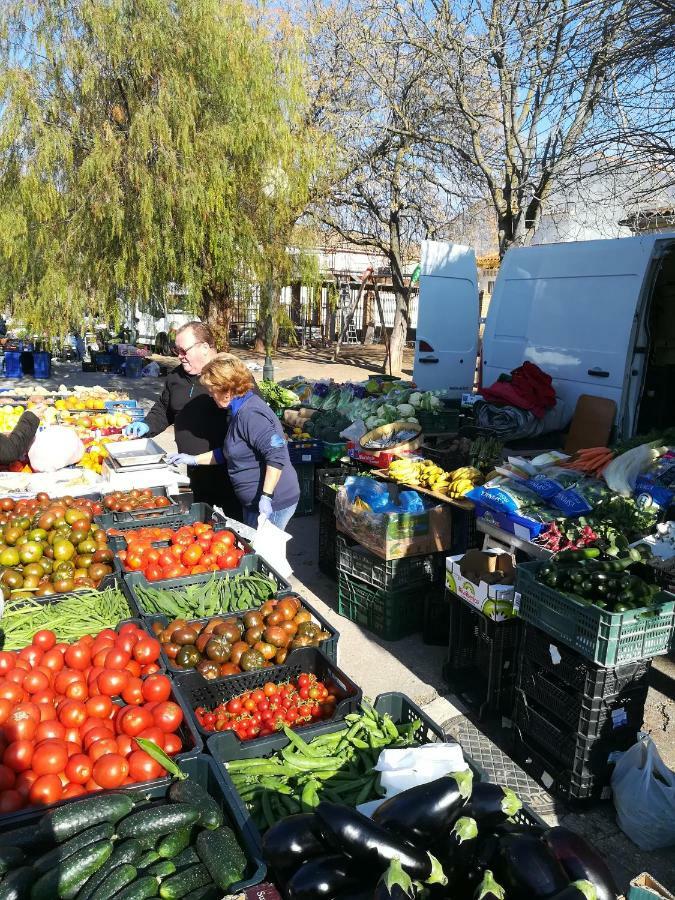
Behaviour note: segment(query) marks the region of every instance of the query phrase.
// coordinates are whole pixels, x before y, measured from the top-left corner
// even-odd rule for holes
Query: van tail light
[[[419,352],[429,353],[434,352],[434,348],[425,340],[420,340],[419,345]]]

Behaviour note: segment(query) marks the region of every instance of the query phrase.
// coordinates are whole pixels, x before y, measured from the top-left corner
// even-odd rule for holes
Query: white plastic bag
[[[41,472],[53,472],[79,462],[84,454],[84,445],[72,428],[61,426],[51,426],[38,433],[28,453],[30,463],[34,471]]]
[[[286,543],[291,539],[291,535],[280,529],[265,518],[259,524],[251,543],[254,551],[262,556],[278,573],[281,577],[286,578],[292,574],[292,569],[286,558]]]
[[[675,774],[663,763],[651,738],[645,737],[623,754],[616,765],[611,781],[618,823],[623,832],[642,850],[654,850],[675,845]]]

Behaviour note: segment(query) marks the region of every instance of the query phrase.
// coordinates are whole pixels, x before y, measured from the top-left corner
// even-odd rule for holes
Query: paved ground
[[[434,720],[446,726],[449,733],[467,725],[466,712],[458,698],[448,694],[441,672],[446,650],[441,646],[426,646],[419,635],[391,644],[385,643],[337,614],[337,591],[335,583],[318,572],[318,520],[316,516],[291,520],[290,530],[294,538],[289,544],[289,557],[294,567],[294,586],[308,597],[340,631],[340,658],[348,673],[354,676],[369,698],[390,690],[403,692],[421,705]],[[588,836],[608,859],[622,888],[626,890],[630,877],[647,870],[671,890],[675,890],[675,852],[644,853],[629,841],[617,827],[611,802],[583,812],[572,812],[558,801],[552,801],[545,818],[552,823],[561,822]],[[282,355],[277,365],[277,378],[289,377],[299,372],[311,378],[331,377],[336,380],[363,379],[376,368],[378,353],[370,348],[345,349],[346,362],[334,366],[326,351],[314,350]],[[675,663],[661,656],[655,663],[654,687],[650,690],[645,717],[645,727],[652,732],[665,761],[675,769]],[[49,386],[101,383],[118,390],[125,390],[148,406],[161,391],[161,379],[128,380],[124,378],[84,374],[68,364],[57,364]],[[168,431],[159,441],[168,449],[174,448],[173,435]],[[252,353],[242,354],[245,359],[259,361]]]

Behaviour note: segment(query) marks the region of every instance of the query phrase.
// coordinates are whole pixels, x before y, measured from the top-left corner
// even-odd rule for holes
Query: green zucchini
[[[26,855],[22,849],[17,847],[2,847],[0,850],[0,876],[11,870],[22,866],[26,859]]]
[[[176,865],[169,859],[163,859],[148,868],[147,874],[160,878],[164,878],[176,873]]]
[[[157,846],[157,851],[160,857],[165,858],[172,858],[179,854],[190,845],[191,827],[187,827],[178,830],[172,834],[168,835],[161,840]]]
[[[215,885],[209,884],[187,894],[182,900],[220,900],[222,893]]]
[[[230,886],[244,879],[247,867],[247,859],[232,829],[227,826],[223,826],[214,831],[201,831],[196,840],[196,850],[215,884],[225,892]]]
[[[89,878],[78,895],[77,900],[89,900],[93,894],[103,882],[118,866],[129,865],[138,867],[144,851],[140,842],[134,839],[129,839],[117,845],[110,857],[100,869]]]
[[[0,834],[0,847],[8,847],[35,850],[35,848],[48,845],[49,841],[45,837],[39,833],[34,824],[33,825],[25,826]]]
[[[159,889],[160,895],[165,900],[181,900],[186,894],[205,886],[209,884],[212,880],[208,870],[203,864],[197,864],[181,872],[176,874],[162,882]]]
[[[36,879],[37,874],[32,867],[24,866],[13,870],[6,875],[0,883],[0,900],[25,900],[30,894],[30,890]]]
[[[140,870],[144,869],[160,860],[160,855],[153,849],[146,852],[139,861],[137,867]]]
[[[193,847],[188,847],[180,854],[172,859],[172,860],[178,872],[198,864],[201,862],[200,858]]]
[[[101,841],[95,844],[88,845],[72,855],[59,865],[41,876],[33,886],[31,893],[32,900],[53,900],[54,894],[67,900],[75,897],[77,893],[91,876],[105,863],[112,853],[113,846],[111,841]]]
[[[137,879],[126,887],[114,895],[113,900],[147,900],[147,898],[156,897],[158,893],[159,882],[157,878],[150,876],[145,876]]]
[[[152,807],[133,814],[124,819],[117,827],[117,833],[120,838],[137,837],[158,837],[196,823],[200,817],[200,812],[197,807],[187,804],[180,804],[176,803]]]
[[[187,778],[173,783],[169,790],[169,798],[172,803],[187,803],[200,807],[200,824],[209,829],[214,829],[223,824],[224,818],[222,808],[212,796],[193,779]]]
[[[133,810],[133,801],[128,794],[117,793],[97,796],[67,804],[43,815],[38,827],[39,834],[58,842],[62,842],[87,829],[103,822],[116,823]]]
[[[112,839],[115,830],[111,823],[106,822],[84,831],[65,842],[60,844],[37,859],[33,864],[38,873],[42,874],[57,866],[61,865],[72,854],[95,842]]]
[[[124,864],[115,868],[115,870],[108,875],[91,896],[91,900],[107,900],[136,880],[137,872],[133,865],[129,864]]]

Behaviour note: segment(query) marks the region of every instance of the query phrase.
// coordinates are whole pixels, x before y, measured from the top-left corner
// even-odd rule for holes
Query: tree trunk
[[[202,319],[212,328],[216,341],[216,347],[222,351],[229,349],[230,330],[232,311],[232,301],[228,291],[225,287],[211,284],[202,289]]]
[[[404,282],[401,252],[398,204],[392,204],[389,223],[390,237],[390,248],[389,257],[392,273],[392,281],[394,293],[396,300],[396,306],[393,326],[383,367],[383,373],[401,377],[402,373],[405,346],[409,321],[409,302],[410,290]]]

